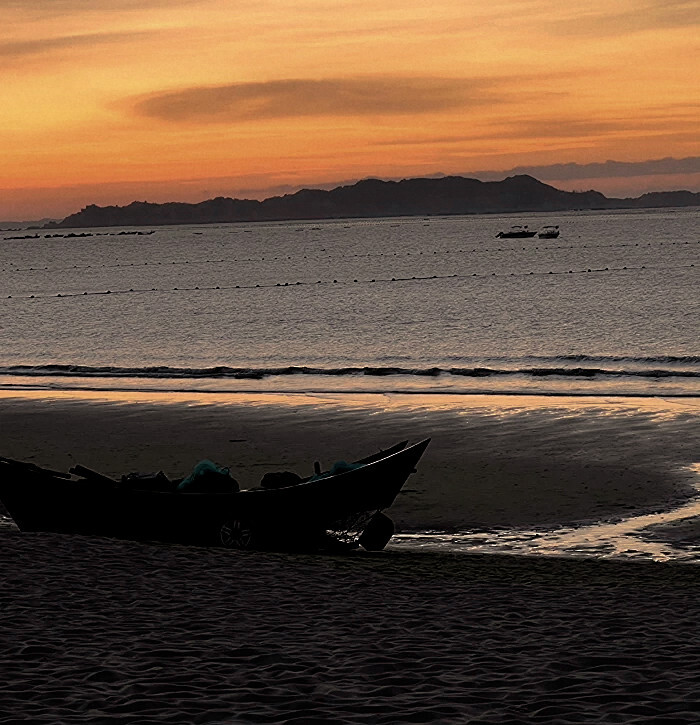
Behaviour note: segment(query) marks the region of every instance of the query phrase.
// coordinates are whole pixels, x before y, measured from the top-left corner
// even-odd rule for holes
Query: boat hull
[[[526,232],[500,232],[496,235],[498,239],[499,238],[531,238],[535,236],[537,232]]]
[[[343,473],[276,489],[256,489],[231,493],[199,493],[152,491],[129,488],[107,480],[69,480],[62,474],[8,461],[0,462],[0,498],[20,530],[104,536],[136,540],[153,540],[206,545],[222,545],[258,548],[307,548],[322,539],[341,522],[369,516],[390,507],[428,445],[427,440],[376,460],[374,455],[360,467]]]

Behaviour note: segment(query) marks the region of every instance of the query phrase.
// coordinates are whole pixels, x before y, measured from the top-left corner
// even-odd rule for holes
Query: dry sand
[[[1,531],[3,584],[0,590],[0,723],[536,723],[696,723],[700,705],[700,651],[697,640],[700,611],[700,570],[691,565],[392,552],[336,558],[249,553],[13,532]]]
[[[0,723],[416,723],[695,723],[700,709],[700,649],[696,646],[700,613],[700,569],[691,565],[393,551],[337,557],[250,553],[19,532],[0,527]],[[331,396],[203,398],[95,394],[27,394],[0,398],[0,454],[64,469],[76,461],[111,474],[140,469],[182,474],[203,456],[231,465],[239,481],[253,486],[264,471],[279,467],[304,471],[320,456],[324,463],[360,456],[399,440],[433,435],[433,443],[391,514],[406,529],[436,519],[436,526],[561,524],[668,506],[695,491],[689,466],[698,457],[698,402],[549,399],[366,397],[346,403]]]

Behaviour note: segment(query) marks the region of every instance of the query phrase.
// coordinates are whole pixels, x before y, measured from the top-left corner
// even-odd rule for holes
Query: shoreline
[[[102,387],[94,385],[60,384],[49,387],[36,384],[17,385],[12,383],[4,383],[0,373],[0,397],[13,397],[16,393],[35,392],[50,396],[57,393],[132,393],[136,395],[167,395],[171,394],[212,396],[217,395],[256,395],[260,396],[291,395],[321,396],[326,395],[361,396],[384,395],[407,396],[440,396],[485,397],[495,396],[511,398],[522,397],[565,399],[632,399],[637,400],[654,399],[687,399],[694,401],[700,398],[700,392],[676,392],[667,390],[651,392],[613,390],[609,391],[598,389],[594,391],[575,389],[558,390],[529,389],[525,388],[485,389],[446,387],[442,389],[402,388],[383,389],[379,388],[334,388],[330,386],[315,388],[306,386],[298,387],[242,388],[240,380],[235,380],[236,389],[198,387],[199,378],[190,380],[191,387],[162,387],[106,385]]]

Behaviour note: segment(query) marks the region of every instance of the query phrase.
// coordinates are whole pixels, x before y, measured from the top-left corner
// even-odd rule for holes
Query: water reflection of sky
[[[700,413],[700,404],[695,396],[647,396],[635,397],[603,395],[580,396],[575,394],[548,395],[507,393],[482,395],[453,394],[449,391],[430,393],[423,391],[405,394],[400,391],[315,391],[311,390],[291,391],[243,390],[234,392],[217,390],[174,390],[114,388],[96,389],[92,387],[69,389],[36,388],[32,387],[3,389],[0,385],[0,398],[34,400],[80,400],[88,402],[112,402],[141,404],[228,405],[232,404],[287,406],[320,405],[352,408],[409,410],[414,409],[428,412],[454,411],[461,414],[467,409],[505,413],[541,408],[573,412],[590,409],[597,413],[644,412],[663,418]]]
[[[395,535],[390,544],[391,548],[453,551],[467,553],[509,553],[523,555],[546,555],[606,558],[643,559],[658,561],[700,562],[700,462],[690,467],[696,474],[698,495],[684,505],[672,510],[600,522],[590,525],[547,530],[475,530],[453,533],[427,532]]]
[[[0,390],[68,390],[221,393],[347,393],[352,395],[367,393],[391,393],[477,395],[610,396],[648,397],[653,396],[678,397],[700,397],[700,377],[627,378],[623,377],[607,379],[565,376],[533,377],[519,374],[479,377],[444,374],[436,375],[370,375],[359,373],[350,375],[320,375],[298,374],[272,375],[257,379],[231,378],[155,377],[52,375],[0,375]]]

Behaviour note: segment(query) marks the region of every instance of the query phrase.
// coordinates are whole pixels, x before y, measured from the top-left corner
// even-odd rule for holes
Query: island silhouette
[[[414,178],[397,181],[368,179],[329,190],[303,189],[294,193],[257,200],[219,197],[196,203],[135,201],[125,206],[104,206],[90,205],[64,219],[43,224],[43,229],[113,226],[165,225],[375,217],[510,213],[515,212],[561,212],[565,211],[679,207],[700,205],[700,194],[687,191],[651,192],[636,198],[609,198],[596,190],[570,192],[557,189],[528,175],[515,175],[500,181],[485,182],[455,175],[438,178]]]

